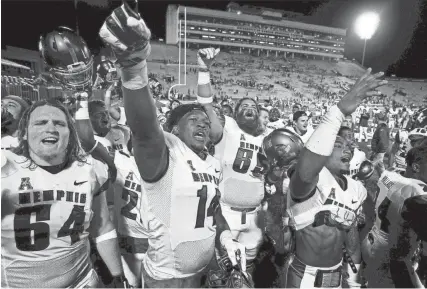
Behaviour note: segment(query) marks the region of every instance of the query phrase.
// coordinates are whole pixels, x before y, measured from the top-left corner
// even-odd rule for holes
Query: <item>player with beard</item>
[[[288,214],[290,219],[289,223],[294,230],[295,242],[295,256],[288,261],[286,288],[317,287],[331,288],[341,287],[344,273],[348,274],[347,282],[350,287],[360,287],[357,272],[361,262],[357,220],[360,208],[367,195],[362,183],[342,174],[349,170],[350,162],[352,157],[351,144],[343,138],[337,135],[345,116],[353,113],[366,97],[380,94],[373,90],[387,82],[378,80],[384,73],[372,74],[369,68],[366,73],[359,79],[353,87],[339,102],[336,106],[331,107],[302,150],[297,164],[290,181],[290,193]],[[344,255],[351,256],[352,262],[346,263],[353,266],[343,271],[343,247],[348,252]]]
[[[108,215],[105,192],[109,184],[106,166],[84,153],[79,146],[77,132],[67,109],[54,100],[37,101],[23,115],[18,128],[19,145],[15,152],[5,151],[2,156],[2,286],[11,287],[97,287],[97,278],[90,261],[90,248],[88,236],[93,236],[98,250],[114,279],[114,285],[124,287],[127,283],[124,277],[118,248],[116,231]]]
[[[293,118],[293,125],[289,127],[286,128],[299,136],[305,144],[313,133],[313,129],[312,128],[308,126],[308,117],[304,111],[298,111],[294,113]]]
[[[19,143],[17,138],[18,132],[17,128],[22,115],[29,105],[25,100],[18,96],[11,95],[4,97],[1,101],[1,106],[2,110],[1,117],[2,115],[1,124],[1,149],[11,149],[18,146]]]
[[[149,247],[143,261],[142,272],[146,286],[153,288],[187,287],[194,288],[200,287],[202,275],[214,256],[215,241],[225,248],[232,263],[237,266],[236,253],[241,252],[242,264],[245,265],[245,248],[235,241],[219,206],[220,192],[217,187],[221,176],[221,171],[218,161],[206,153],[205,146],[209,139],[210,121],[202,106],[194,104],[180,105],[172,111],[168,119],[167,128],[171,133],[161,130],[156,115],[156,108],[149,89],[146,58],[150,55],[151,47],[149,41],[151,34],[140,15],[134,12],[125,2],[111,14],[103,24],[99,33],[102,40],[112,48],[117,58],[116,66],[120,72],[126,113],[129,117],[128,122],[133,134],[133,145],[135,158],[146,192],[141,205],[142,224],[148,233]]]
[[[261,204],[265,200],[264,191],[263,168],[260,159],[262,155],[262,141],[267,134],[259,132],[259,109],[256,101],[250,98],[243,98],[238,101],[235,108],[234,119],[226,116],[225,124],[223,128],[213,109],[209,69],[215,56],[219,53],[219,49],[208,48],[199,50],[197,55],[199,67],[198,84],[198,100],[205,108],[211,121],[211,140],[216,144],[215,155],[220,161],[224,172],[220,187],[222,193],[221,204],[222,210],[235,239],[245,245],[247,256],[248,271],[253,271],[253,262],[263,241],[263,232],[258,226]],[[223,252],[218,252],[219,257],[223,256]]]
[[[426,260],[423,255],[420,264],[420,277],[416,272],[416,264],[419,260],[421,240],[424,247],[427,243],[427,232],[425,224],[427,213],[427,146],[418,146],[410,150],[406,157],[407,166],[404,177],[397,173],[384,170],[384,166],[380,162],[377,166],[381,176],[378,181],[379,191],[376,201],[376,222],[362,244],[362,250],[363,258],[366,264],[365,276],[370,288],[394,287],[399,288],[423,288],[419,277],[425,278]]]
[[[267,127],[274,130],[275,129],[284,128],[285,126],[284,120],[280,118],[280,114],[281,116],[279,109],[274,107],[274,108],[271,109],[269,113],[269,123],[268,123]]]

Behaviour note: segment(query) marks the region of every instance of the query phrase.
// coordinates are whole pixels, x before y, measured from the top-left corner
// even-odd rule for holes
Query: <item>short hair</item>
[[[27,133],[29,122],[30,117],[32,113],[36,108],[44,106],[51,106],[57,108],[63,112],[66,117],[67,123],[70,133],[69,138],[68,145],[66,149],[66,157],[65,159],[66,167],[70,166],[75,160],[81,163],[85,163],[86,161],[85,153],[83,151],[80,146],[79,139],[76,128],[73,121],[71,116],[68,111],[68,109],[55,99],[47,99],[43,100],[37,101],[30,106],[23,114],[19,123],[18,130],[18,135],[19,145],[13,151],[18,155],[24,156],[30,163],[28,167],[30,169],[35,169],[38,165],[30,158],[28,140],[23,139]]]
[[[293,121],[297,121],[300,117],[304,116],[308,116],[307,115],[304,111],[298,111],[294,113],[293,116]]]
[[[173,103],[175,103],[175,102],[179,104],[177,105],[181,105],[181,102],[179,100],[175,99],[174,99],[170,101],[169,108],[172,108]]]
[[[234,112],[232,106],[228,104],[224,104],[223,106],[222,104],[222,108],[226,108],[225,107],[230,109],[230,110],[233,115]]]
[[[96,109],[99,108],[105,108],[105,102],[101,100],[93,100],[88,103],[88,107],[89,115],[93,115],[94,114]]]
[[[341,126],[339,130],[337,135],[340,136],[342,136],[343,132],[347,130],[352,131],[352,129],[350,127],[346,126]]]
[[[412,164],[421,162],[422,161],[427,161],[427,146],[418,146],[420,147],[416,147],[409,150],[406,157],[406,163],[408,166],[412,166]]]
[[[170,114],[165,125],[166,129],[166,131],[171,132],[174,126],[178,124],[178,123],[182,118],[185,115],[190,112],[195,110],[199,110],[207,114],[205,109],[201,104],[197,103],[188,103],[190,104],[186,104],[180,105],[170,111]]]

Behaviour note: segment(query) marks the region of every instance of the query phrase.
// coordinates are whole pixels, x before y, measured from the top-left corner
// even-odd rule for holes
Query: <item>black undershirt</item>
[[[67,163],[68,162],[65,162],[60,164],[51,166],[38,166],[41,168],[47,171],[52,174],[56,174],[60,172],[66,167]]]

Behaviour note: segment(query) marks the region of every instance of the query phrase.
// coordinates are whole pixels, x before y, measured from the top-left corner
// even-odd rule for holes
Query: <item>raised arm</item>
[[[331,107],[324,117],[322,121],[313,133],[301,153],[295,172],[292,176],[290,183],[290,189],[291,195],[294,200],[303,200],[309,197],[315,190],[320,172],[326,164],[329,157],[332,153],[337,135],[342,123],[346,115],[351,115],[366,97],[380,94],[373,90],[388,82],[378,80],[383,74],[382,72],[372,75],[369,68],[366,73],[359,79],[353,87],[340,101],[337,106]]]
[[[209,70],[213,61],[215,56],[219,53],[219,49],[209,48],[201,49],[197,52],[198,64],[199,68],[198,77],[198,102],[203,105],[211,122],[211,128],[210,135],[211,141],[215,144],[221,140],[223,132],[223,127],[221,124],[219,117],[215,112],[212,104],[213,100],[212,94],[212,90],[210,82],[210,74]]]
[[[113,119],[117,121],[120,119],[121,113],[119,108],[115,107],[111,107],[111,96],[112,92],[115,88],[117,84],[116,82],[115,82],[111,84],[106,91],[104,97],[104,101],[106,109],[108,110],[110,115]]]
[[[111,46],[117,58],[116,64],[120,72],[123,87],[124,103],[128,123],[133,135],[133,146],[135,158],[137,164],[142,178],[146,181],[152,182],[158,180],[164,173],[167,169],[168,161],[168,153],[163,133],[157,121],[156,108],[148,86],[148,82],[147,65],[146,60],[150,53],[151,49],[149,41],[151,33],[140,16],[136,13],[125,3],[118,8],[114,10],[104,23],[99,33],[104,42]],[[125,9],[126,14],[122,13]]]

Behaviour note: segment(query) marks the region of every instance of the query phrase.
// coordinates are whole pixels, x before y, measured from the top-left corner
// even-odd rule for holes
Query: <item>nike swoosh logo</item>
[[[87,182],[87,181],[80,182],[74,181],[74,186],[79,186]]]
[[[215,172],[218,173],[220,172],[220,170],[216,170],[215,168]]]
[[[115,139],[115,141],[119,141],[121,139],[119,138],[120,139]]]
[[[358,203],[356,202],[358,201],[353,201],[352,199],[352,204]]]

